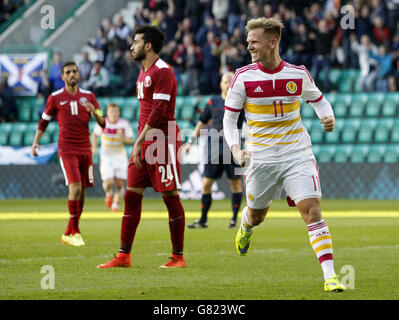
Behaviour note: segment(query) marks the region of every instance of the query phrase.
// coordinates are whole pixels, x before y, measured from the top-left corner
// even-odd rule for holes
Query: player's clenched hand
[[[238,145],[233,145],[231,149],[233,156],[242,168],[243,167],[249,163],[252,153],[246,150],[241,150]]]
[[[36,143],[35,142],[32,146],[32,155],[35,157],[39,156],[38,155],[37,150],[40,150],[40,145]]]
[[[328,132],[332,132],[334,128],[335,122],[335,118],[332,116],[325,116],[327,117],[322,117],[320,120],[322,125],[323,125],[325,131]]]
[[[132,153],[132,158],[134,163],[136,167],[140,169],[142,168],[141,161],[141,156],[142,146],[141,144],[136,142],[134,145]]]
[[[95,110],[95,108],[93,104],[89,102],[88,101],[85,105],[86,110],[92,115],[94,114]]]

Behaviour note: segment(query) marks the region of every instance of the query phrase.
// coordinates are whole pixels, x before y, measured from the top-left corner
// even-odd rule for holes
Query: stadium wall
[[[323,197],[333,199],[399,199],[399,163],[320,163],[319,166]],[[51,163],[44,165],[6,165],[0,166],[0,199],[13,198],[48,198],[67,197],[68,192],[61,169],[58,164]],[[201,165],[191,164],[184,164],[182,168],[181,199],[201,199],[201,175],[202,169]],[[215,182],[213,189],[213,199],[220,199],[230,197],[229,182],[224,174],[222,179]],[[98,165],[95,165],[95,188],[88,188],[87,197],[103,197],[104,193],[101,186],[101,180]],[[152,188],[147,188],[145,196],[150,197],[160,197]]]

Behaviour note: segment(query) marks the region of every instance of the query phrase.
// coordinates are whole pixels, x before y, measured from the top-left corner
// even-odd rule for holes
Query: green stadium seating
[[[356,135],[361,123],[361,120],[357,118],[352,118],[354,119],[348,119],[345,121],[345,125],[342,131],[341,140],[344,143],[355,143],[356,141]]]
[[[379,143],[385,143],[390,140],[389,139],[390,132],[394,124],[394,120],[392,119],[386,118],[382,118],[378,120],[378,123],[375,130],[374,137],[374,142]]]
[[[324,96],[326,100],[328,100],[331,105],[333,105],[335,103],[337,95],[336,93],[325,93]]]
[[[365,162],[366,158],[368,154],[369,147],[366,143],[365,145],[355,145],[352,150],[350,156],[350,161],[353,162]]]
[[[190,120],[194,118],[194,110],[193,106],[189,105],[184,105],[184,106],[180,108],[179,112],[178,119],[185,120]]]
[[[353,145],[349,145],[338,145],[335,151],[334,161],[339,163],[348,162],[349,159],[353,149]]]
[[[189,121],[185,120],[180,120],[179,122],[178,120],[178,125],[181,131],[182,130],[187,129],[191,129],[193,128],[193,124]]]
[[[324,130],[321,124],[319,119],[312,121],[312,124],[310,132],[311,139],[314,144],[319,144],[323,143],[324,137]]]
[[[121,117],[130,121],[133,121],[135,119],[136,115],[135,112],[136,110],[137,109],[131,106],[126,106],[122,109],[121,116]]]
[[[352,117],[362,117],[364,113],[368,99],[368,95],[363,93],[353,94],[349,110],[349,116]]]
[[[200,102],[199,103],[199,109],[203,110],[208,102],[212,97],[212,95],[203,95],[201,98]]]
[[[373,141],[373,137],[374,131],[377,125],[377,119],[373,118],[369,119],[369,118],[362,120],[361,125],[358,131],[358,133],[357,142],[362,143],[372,143]]]
[[[301,118],[306,119],[311,119],[316,117],[316,115],[315,111],[311,105],[306,103],[302,103],[300,108]]]
[[[317,161],[322,162],[332,162],[334,159],[335,152],[336,150],[336,146],[334,145],[321,145],[321,147],[318,153],[317,160]],[[313,149],[316,146],[312,146]]]
[[[35,132],[29,131],[28,131],[24,134],[23,139],[23,145],[26,146],[32,145],[35,135]],[[39,142],[42,143],[42,140]]]
[[[399,119],[395,119],[394,122],[393,126],[391,130],[391,137],[390,142],[395,143],[399,143]]]
[[[340,117],[346,117],[348,110],[349,107],[352,99],[352,95],[348,94],[339,94],[336,98],[333,104],[333,108],[335,116],[335,117],[339,118]]]
[[[342,130],[341,128],[336,128],[338,127],[334,128],[333,132],[326,132],[325,135],[325,142],[329,144],[337,144],[340,142],[340,138]]]
[[[382,144],[378,145],[371,145],[369,150],[367,158],[367,162],[375,163],[382,162],[384,161],[384,157],[386,150],[386,146],[385,144]]]
[[[384,162],[389,163],[397,163],[399,160],[399,144],[393,144],[391,145],[387,145],[386,148],[384,155]]]
[[[19,131],[14,131],[16,132],[11,132],[9,136],[9,145],[15,147],[21,146],[23,141],[23,132]]]
[[[382,107],[381,115],[384,117],[395,117],[397,114],[398,107],[399,101],[399,94],[395,93],[387,93],[384,100]]]
[[[28,104],[25,103],[18,106],[18,117],[19,121],[25,122],[29,122],[31,119],[31,108],[29,104]]]
[[[338,84],[338,91],[341,93],[350,93],[353,91],[354,81],[353,79],[349,78],[340,79],[340,80]]]
[[[134,137],[133,137],[135,141],[137,139],[138,135],[138,121],[133,121],[132,120],[131,125],[133,131]]]
[[[370,93],[369,96],[367,103],[366,110],[366,116],[369,117],[378,117],[380,114],[381,106],[384,100],[385,93]]]

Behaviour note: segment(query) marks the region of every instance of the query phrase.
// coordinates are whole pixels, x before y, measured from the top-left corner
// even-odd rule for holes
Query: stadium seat
[[[362,93],[358,93],[353,95],[351,103],[349,107],[349,115],[352,117],[362,117],[368,100],[368,98],[367,94]]]
[[[384,160],[384,155],[386,151],[386,145],[384,144],[381,144],[377,145],[371,145],[369,150],[367,158],[367,162],[377,163],[385,161]]]
[[[135,114],[135,108],[130,106],[126,106],[122,109],[121,116],[121,117],[130,121],[133,121],[136,115]]]
[[[21,146],[23,141],[22,141],[24,132],[20,131],[15,131],[17,132],[11,132],[9,136],[9,145],[15,147]]]
[[[186,120],[180,120],[182,121],[178,121],[178,125],[181,130],[187,129],[191,129],[193,128],[193,124],[190,121]]]
[[[25,103],[18,106],[18,117],[19,121],[24,122],[29,122],[31,119],[31,108],[29,104]]]
[[[342,131],[341,140],[344,143],[355,143],[356,139],[357,132],[360,126],[361,122],[361,120],[357,118],[352,118],[354,119],[347,119],[345,122],[345,126]]]
[[[332,88],[335,89],[339,86],[338,85],[341,75],[341,70],[339,69],[331,69],[329,74],[329,78],[330,82]]]
[[[178,118],[182,120],[190,120],[194,118],[194,107],[190,105],[184,105],[184,106],[180,108]]]
[[[322,145],[318,153],[317,160],[317,161],[322,162],[331,162],[333,161],[336,149],[336,146],[334,145]]]
[[[399,101],[399,95],[396,93],[391,92],[386,94],[385,99],[382,105],[382,109],[381,114],[384,117],[395,117],[397,114],[398,107]]]
[[[24,134],[23,139],[23,145],[26,146],[32,145],[35,135],[35,132],[29,131],[28,131]],[[39,142],[42,143],[42,141]]]
[[[17,123],[13,123],[12,128],[12,132],[10,133],[16,132],[20,133],[24,133],[27,129],[28,128],[28,124],[24,122],[15,122]]]
[[[324,96],[325,99],[329,101],[328,102],[332,105],[334,104],[336,100],[337,94],[333,93],[325,93]]]
[[[132,120],[131,125],[133,132],[133,139],[136,140],[138,136],[138,121],[133,121]]]
[[[386,148],[384,156],[384,162],[391,163],[397,163],[399,160],[399,144],[393,144],[391,145],[387,145]]]
[[[98,97],[97,100],[102,110],[105,112],[107,106],[110,101],[110,98],[106,97]]]
[[[337,162],[341,163],[344,162],[348,162],[348,161],[353,149],[353,145],[349,145],[338,145],[335,151],[334,161]]]
[[[391,135],[390,142],[395,143],[399,143],[399,119],[395,119],[394,122],[393,126],[391,130]]]
[[[346,117],[348,109],[352,99],[352,95],[348,94],[339,94],[336,98],[334,103],[333,104],[333,108],[335,116],[335,117],[339,118],[340,117]]]
[[[334,132],[326,132],[325,135],[325,142],[329,144],[336,144],[340,143],[341,139],[341,134],[346,120],[339,118],[337,119],[336,120],[335,127],[333,131]]]
[[[341,79],[338,84],[338,91],[341,93],[352,93],[353,89],[353,85],[354,83],[353,79],[349,78],[343,78],[345,79]]]
[[[372,143],[373,141],[373,134],[378,122],[376,118],[372,118],[368,119],[363,119],[360,127],[358,131],[358,133],[357,142],[362,143]]]
[[[387,143],[389,140],[390,132],[394,124],[394,119],[384,118],[379,119],[379,120],[375,130],[374,137],[374,141],[377,143]]]
[[[306,103],[302,103],[300,108],[301,118],[306,119],[312,119],[317,116],[316,115],[315,111],[311,105]]]
[[[370,93],[369,96],[367,103],[366,110],[366,116],[369,117],[378,117],[380,114],[381,106],[384,100],[385,93],[379,93],[375,92],[377,93]]]
[[[314,120],[311,127],[310,134],[312,142],[316,144],[320,144],[323,143],[324,135],[324,130],[321,124],[319,119],[315,120]]]
[[[350,156],[350,161],[359,163],[360,162],[365,162],[367,155],[368,155],[369,145],[365,144],[366,145],[355,145],[352,150]]]

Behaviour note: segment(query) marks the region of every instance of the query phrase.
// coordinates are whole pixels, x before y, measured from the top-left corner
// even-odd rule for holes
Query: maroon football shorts
[[[60,164],[65,177],[66,185],[73,183],[81,182],[83,187],[90,187],[94,186],[93,163],[91,154],[84,154],[74,155],[69,154],[65,155],[61,155],[59,159],[60,159]]]
[[[142,145],[141,161],[142,169],[137,168],[131,157],[128,169],[127,187],[134,188],[140,188],[153,187],[156,192],[165,192],[180,189],[180,166],[180,157],[178,157],[179,151],[180,153],[181,142],[177,142],[176,144],[158,144],[160,143],[146,144]]]

